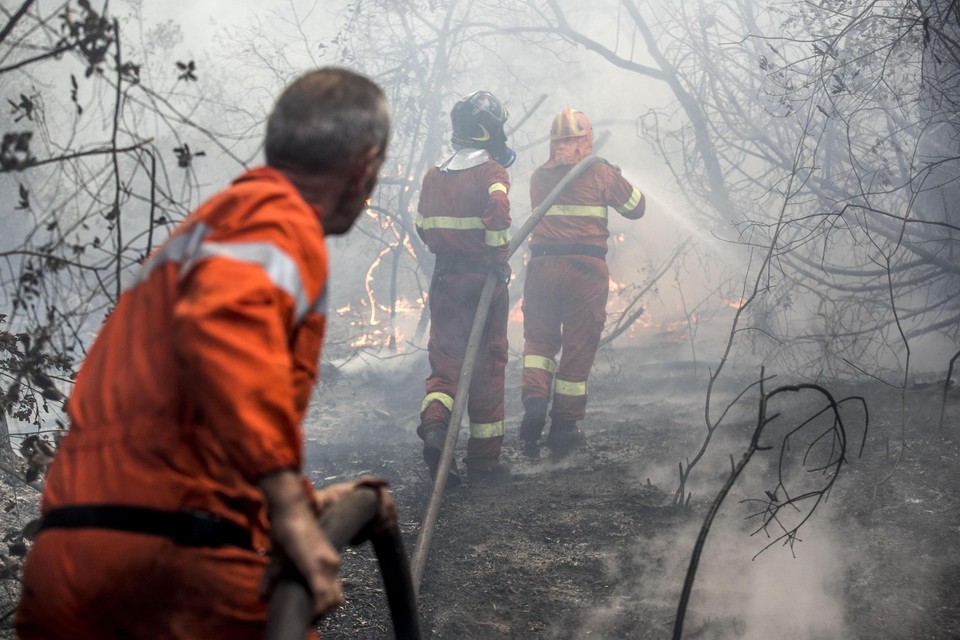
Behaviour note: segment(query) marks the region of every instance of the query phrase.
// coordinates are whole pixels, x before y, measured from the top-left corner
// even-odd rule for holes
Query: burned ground
[[[673,505],[679,462],[692,456],[703,438],[705,370],[696,377],[690,364],[645,365],[650,354],[621,350],[601,361],[591,381],[591,404],[583,427],[589,438],[588,449],[567,461],[530,463],[520,455],[516,433],[521,411],[518,389],[508,386],[505,456],[513,471],[511,481],[500,487],[464,486],[446,494],[427,559],[420,595],[420,611],[426,637],[456,639],[669,638],[690,553],[705,512],[730,469],[730,456],[741,456],[756,422],[756,408],[749,402],[729,416],[689,481],[693,496],[686,508]],[[793,550],[778,543],[752,559],[770,540],[756,531],[755,507],[739,501],[756,497],[774,485],[776,450],[758,452],[725,502],[708,538],[685,624],[684,638],[717,640],[773,638],[805,640],[956,639],[960,630],[960,393],[949,394],[943,430],[939,429],[942,378],[927,385],[913,385],[906,395],[876,382],[825,384],[836,397],[864,395],[870,409],[870,427],[860,456],[862,417],[854,402],[845,414],[850,436],[849,459],[828,499],[805,525]],[[328,370],[308,422],[308,471],[317,486],[369,473],[389,478],[396,497],[407,551],[412,554],[430,491],[415,432],[422,389],[422,362],[373,361],[350,372]],[[347,604],[320,625],[325,640],[392,638],[386,603],[372,551],[366,545],[345,552],[343,576]],[[736,394],[752,378],[747,373],[717,389],[716,402]],[[36,491],[11,487],[25,505],[6,516],[33,514]],[[2,581],[8,612],[17,594],[15,580]],[[9,615],[0,626],[0,637],[12,637]],[[507,381],[519,379],[512,359]],[[802,408],[809,398],[797,398],[792,409]]]
[[[590,440],[587,450],[568,461],[529,463],[520,456],[516,432],[521,410],[517,390],[508,388],[505,454],[513,473],[510,482],[501,487],[464,486],[446,495],[427,558],[420,596],[421,614],[427,637],[459,639],[669,638],[692,545],[705,513],[730,467],[730,455],[739,460],[755,423],[757,410],[747,407],[726,421],[691,480],[692,498],[686,508],[673,505],[678,462],[692,456],[703,436],[704,369],[697,379],[689,365],[640,366],[644,354],[622,352],[592,379],[590,413],[582,425]],[[869,402],[870,428],[860,457],[862,412],[848,410],[849,459],[828,499],[804,527],[792,549],[779,543],[752,559],[770,540],[756,530],[751,503],[741,503],[775,482],[775,451],[759,452],[720,510],[700,566],[684,630],[685,638],[960,638],[960,424],[960,397],[952,393],[942,435],[938,427],[941,397],[938,385],[912,387],[906,395],[875,382],[826,386],[838,397],[863,394]],[[343,377],[324,388],[309,430],[308,464],[318,485],[372,472],[390,479],[398,502],[407,552],[412,553],[430,490],[415,434],[421,383],[418,371],[397,376]],[[391,627],[371,550],[362,547],[345,553],[344,578],[347,605],[320,626],[326,640],[390,637]],[[717,390],[717,399],[734,394],[748,377]]]

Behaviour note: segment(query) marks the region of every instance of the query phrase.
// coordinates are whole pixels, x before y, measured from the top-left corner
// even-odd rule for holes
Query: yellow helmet
[[[589,121],[584,113],[566,106],[563,111],[554,118],[550,132],[550,136],[551,140],[588,136],[593,132]]]

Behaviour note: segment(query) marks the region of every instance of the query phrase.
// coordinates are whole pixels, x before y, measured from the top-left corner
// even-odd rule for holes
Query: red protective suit
[[[523,297],[524,333],[522,396],[525,405],[530,398],[554,399],[550,413],[554,421],[575,421],[584,418],[587,400],[587,379],[594,360],[606,317],[605,309],[609,286],[609,275],[605,258],[607,246],[607,207],[611,206],[627,218],[636,219],[644,214],[644,201],[641,193],[621,176],[619,169],[603,163],[597,163],[589,168],[565,190],[534,229],[529,242],[532,256],[528,265]],[[531,179],[531,201],[535,209],[585,153],[574,153],[582,137],[554,141],[551,160],[536,170]]]
[[[493,268],[505,275],[509,249],[510,214],[508,197],[509,179],[505,169],[482,150],[462,149],[444,165],[432,168],[425,176],[420,197],[416,227],[420,236],[437,258],[429,295],[431,326],[428,346],[431,374],[427,379],[418,434],[423,437],[426,429],[447,427],[456,394],[467,343],[486,275]],[[468,401],[470,428],[466,461],[473,468],[486,471],[497,464],[504,433],[504,370],[507,360],[507,323],[509,304],[506,282],[501,282],[495,290],[474,371]]]
[[[26,561],[22,600],[15,619],[20,638],[263,638],[267,608],[257,595],[270,538],[259,480],[275,471],[302,467],[302,421],[315,379],[325,324],[325,288],[328,266],[319,214],[281,173],[265,166],[248,172],[189,216],[142,268],[102,328],[81,369],[68,408],[72,424],[46,480],[42,509],[45,515],[79,505],[142,507],[174,512],[185,509],[218,516],[249,537],[252,545],[181,546],[166,536],[99,528],[41,530]]]

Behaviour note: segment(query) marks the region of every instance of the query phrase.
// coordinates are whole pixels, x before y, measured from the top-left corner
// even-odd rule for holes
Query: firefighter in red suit
[[[643,194],[623,178],[618,168],[601,162],[593,165],[567,187],[533,230],[529,243],[531,255],[527,270],[523,296],[524,332],[522,396],[525,411],[519,434],[529,457],[539,457],[539,441],[550,406],[551,424],[546,443],[554,455],[564,456],[583,444],[585,438],[576,423],[584,417],[587,401],[587,382],[605,322],[609,275],[606,260],[608,230],[607,226],[608,206],[629,219],[638,219],[644,214],[645,202]],[[568,107],[554,118],[551,129],[550,159],[534,172],[530,183],[532,205],[535,209],[578,162],[592,153],[592,129],[585,114]]]
[[[508,195],[510,183],[506,170],[516,157],[507,146],[503,126],[509,114],[503,104],[489,92],[478,91],[458,101],[451,111],[453,153],[427,172],[423,182],[416,221],[417,232],[436,258],[429,294],[431,325],[428,347],[431,372],[426,381],[418,435],[424,440],[423,458],[435,477],[456,393],[470,331],[487,275],[492,269],[500,278],[492,300],[469,391],[467,410],[471,426],[465,461],[469,480],[478,482],[501,480],[508,474],[498,461],[504,433],[504,369],[507,361],[508,277],[510,210]],[[454,465],[448,482],[453,486],[460,482]]]

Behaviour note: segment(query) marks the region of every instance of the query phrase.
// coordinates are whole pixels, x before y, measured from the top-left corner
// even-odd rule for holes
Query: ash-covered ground
[[[709,504],[750,440],[758,412],[748,393],[727,416],[686,487],[694,493],[686,508],[674,505],[679,463],[693,457],[703,438],[707,367],[682,363],[651,365],[648,352],[622,349],[601,359],[591,380],[588,415],[581,425],[590,440],[585,451],[566,461],[530,463],[520,456],[516,433],[521,415],[518,363],[508,367],[506,456],[513,477],[505,486],[464,486],[446,494],[427,559],[420,595],[420,611],[426,637],[456,639],[670,638],[689,555]],[[863,439],[863,412],[857,401],[842,403],[849,458],[833,488],[789,546],[779,542],[757,555],[773,538],[758,530],[756,499],[777,484],[781,434],[771,428],[764,442],[774,449],[757,452],[722,506],[702,556],[684,630],[685,639],[956,639],[960,633],[960,394],[950,392],[942,434],[939,425],[943,380],[932,376],[928,385],[913,385],[906,394],[872,380],[862,384],[823,384],[835,397],[864,396],[870,411],[869,431]],[[426,363],[408,356],[376,361],[351,373],[329,371],[308,426],[308,469],[318,486],[368,473],[389,478],[397,500],[407,552],[412,554],[431,488],[415,433]],[[325,640],[393,637],[385,600],[371,549],[362,547],[346,551],[343,572],[347,604],[319,627]],[[806,394],[781,407],[780,428],[788,430],[814,411],[821,398]],[[714,393],[714,416],[760,371],[718,385]],[[791,438],[788,454],[804,449],[813,435]],[[819,480],[814,459],[801,471]],[[781,376],[765,385],[794,384]],[[458,459],[466,440],[465,426],[458,445]]]

